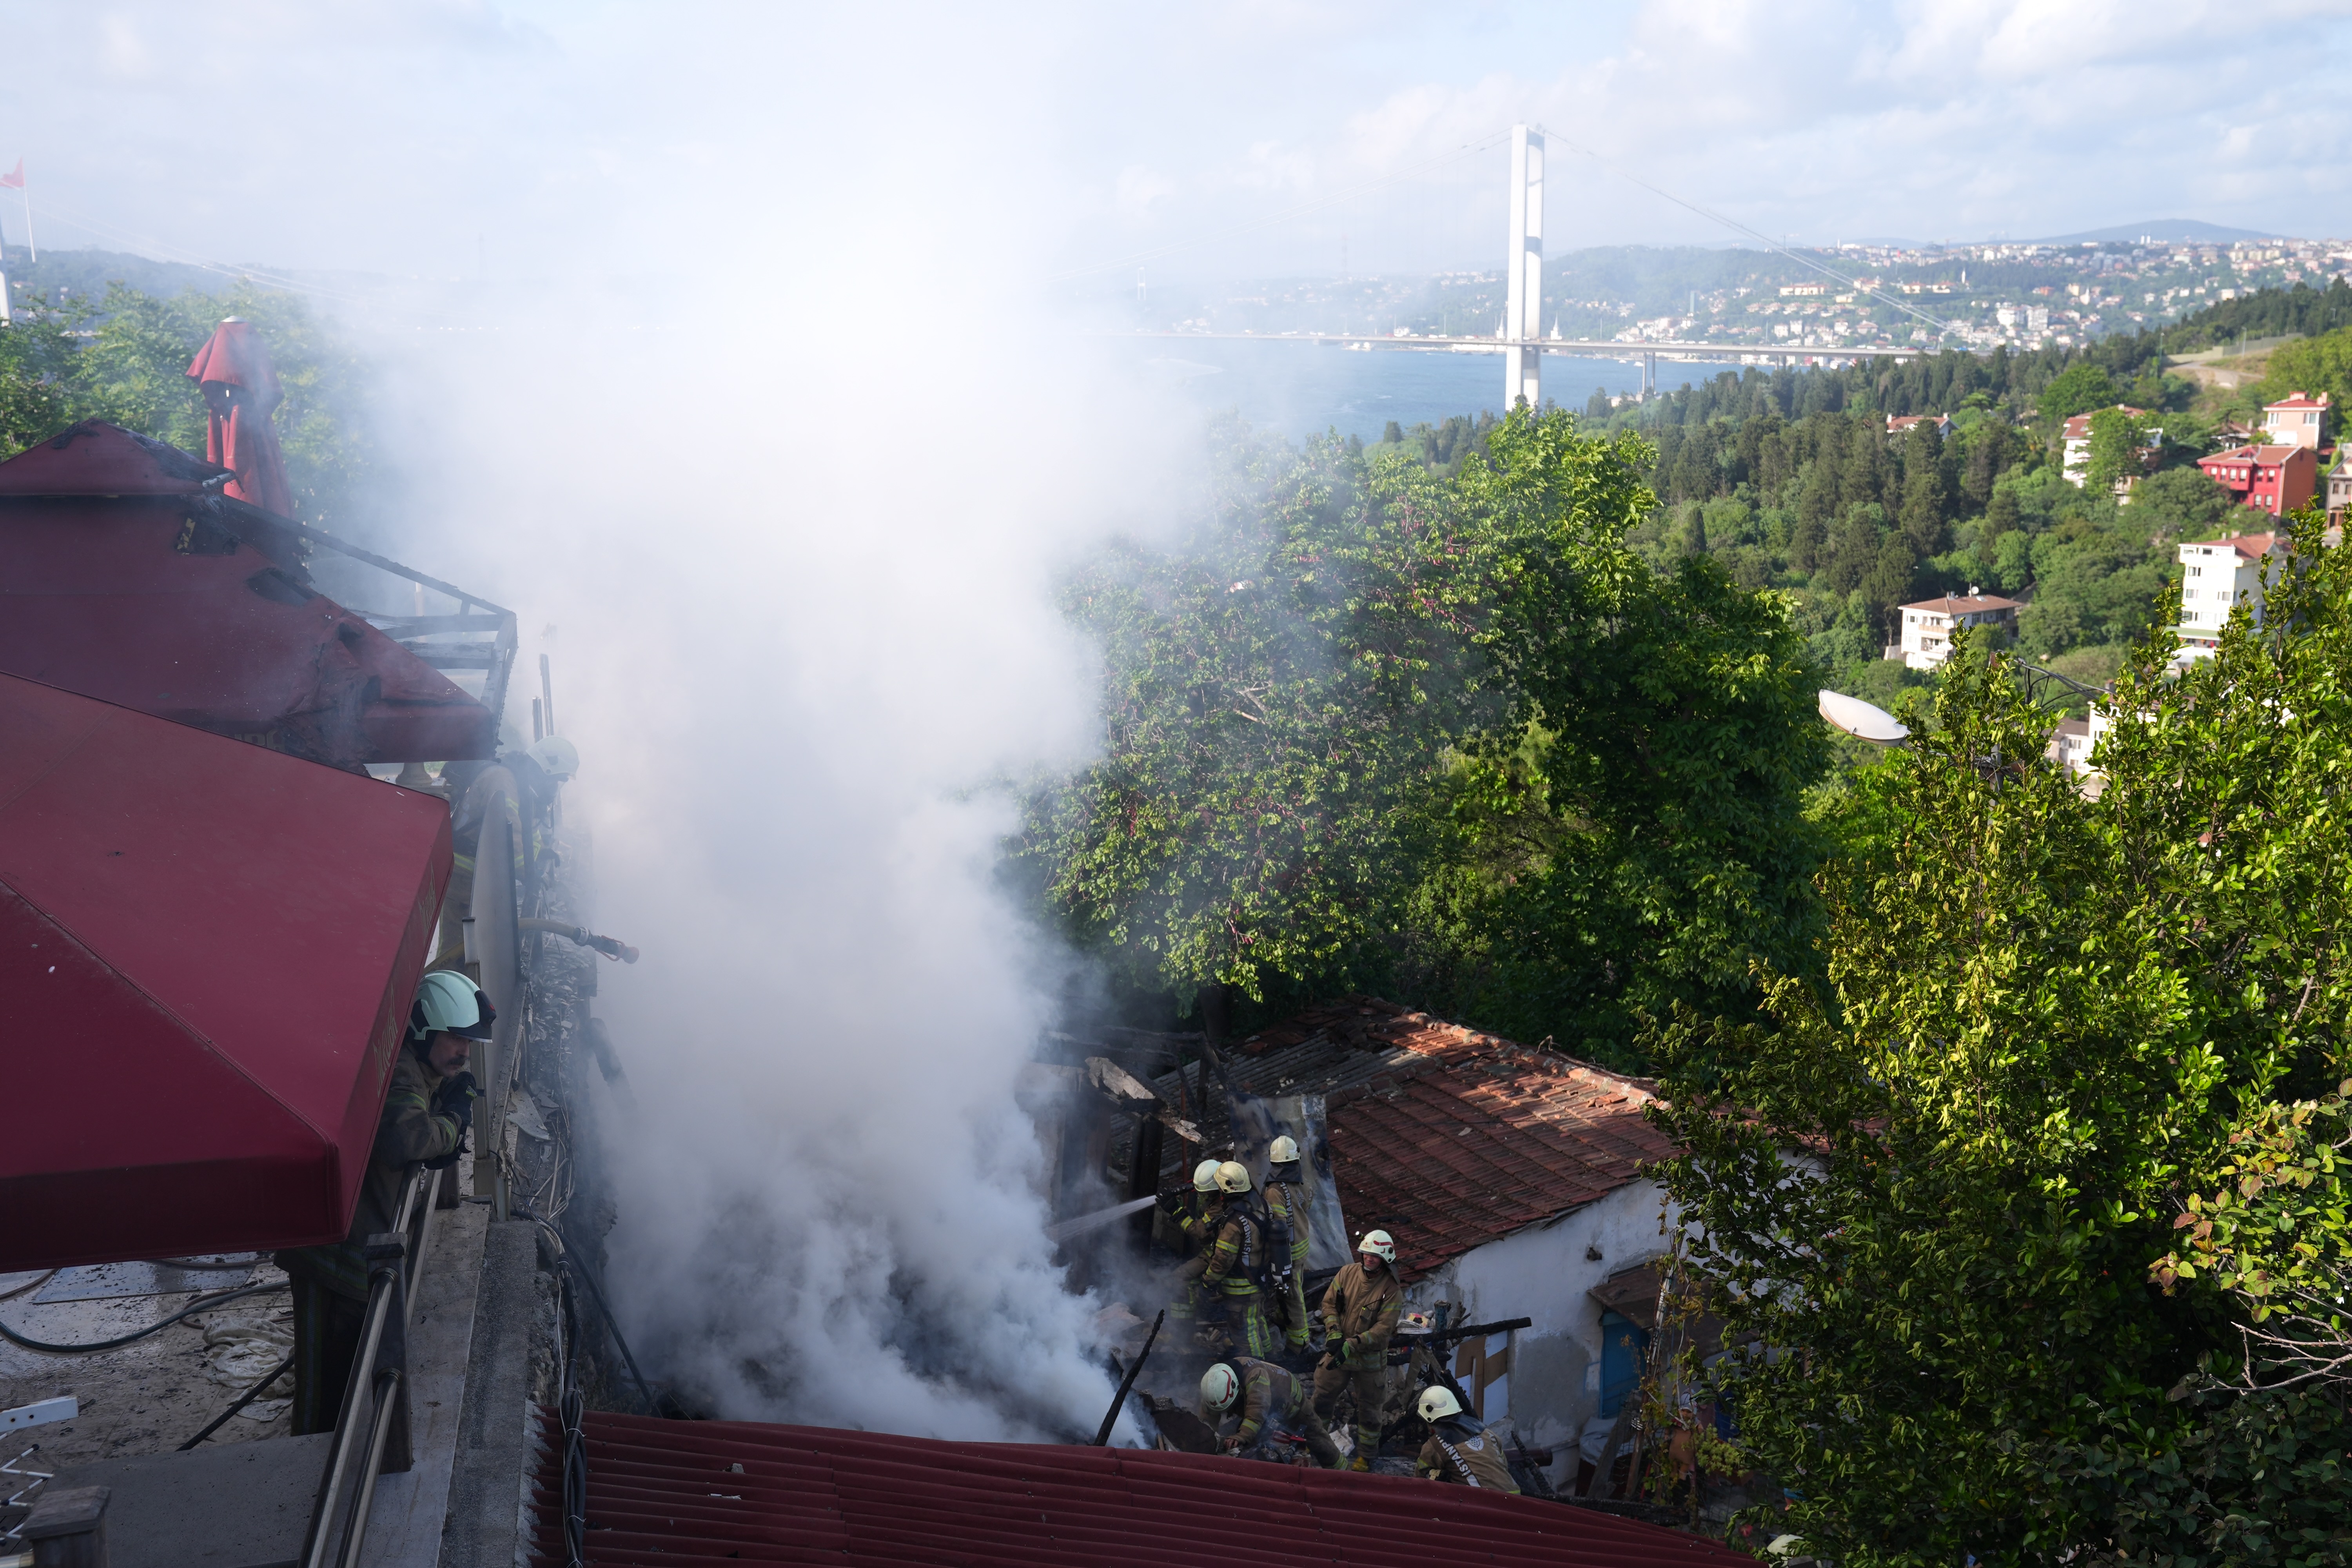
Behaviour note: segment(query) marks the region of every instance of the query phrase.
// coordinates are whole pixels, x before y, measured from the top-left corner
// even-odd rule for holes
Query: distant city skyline
[[[513,272],[520,261],[626,275],[800,214],[840,214],[952,182],[982,204],[1008,273],[1049,275],[1181,244],[1203,270],[1482,267],[1501,229],[1499,151],[1437,162],[1524,119],[1552,131],[1549,245],[1724,243],[1727,231],[1621,176],[1630,174],[1774,236],[1818,245],[1861,236],[2027,239],[2129,226],[2166,214],[2261,234],[2314,237],[2347,230],[2347,114],[2329,79],[2352,36],[2352,4],[1966,0],[1933,5],[1651,0],[1634,5],[1217,4],[1150,14],[1033,5],[990,25],[945,6],[873,16],[723,5],[646,8],[454,1],[394,9],[288,10],[261,0],[226,0],[195,12],[154,4],[26,9],[12,22],[15,69],[0,110],[0,166],[25,156],[44,242],[324,268]],[[925,240],[950,255],[969,235],[949,227]]]

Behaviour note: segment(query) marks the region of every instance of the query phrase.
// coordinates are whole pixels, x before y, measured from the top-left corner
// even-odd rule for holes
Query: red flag
[[[0,188],[23,189],[25,184],[24,163],[21,156],[15,168],[9,174],[0,176]]]

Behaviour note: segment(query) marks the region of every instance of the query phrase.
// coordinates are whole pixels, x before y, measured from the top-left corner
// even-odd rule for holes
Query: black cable
[[[624,1336],[596,1282],[589,1271],[573,1266],[561,1231],[552,1224],[520,1204],[509,1205],[510,1213],[530,1219],[546,1230],[555,1240],[558,1248],[557,1260],[570,1277],[576,1278],[587,1286],[591,1297],[604,1319],[645,1402],[648,1415],[659,1415],[659,1408],[640,1372]]]
[[[253,1268],[257,1266],[258,1258],[249,1258],[242,1261],[233,1262],[210,1262],[193,1259],[174,1258],[145,1259],[140,1260],[152,1266],[171,1268],[189,1271],[213,1271],[225,1272]]]
[[[20,1347],[43,1352],[72,1354],[90,1353],[119,1348],[155,1333],[197,1312],[244,1297],[289,1289],[289,1282],[280,1282],[250,1286],[196,1301],[179,1312],[139,1331],[114,1339],[86,1343],[58,1344],[30,1339],[0,1322],[0,1337]]]
[[[268,1386],[293,1366],[296,1356],[290,1352],[277,1367],[241,1395],[208,1425],[177,1448],[178,1453],[190,1451],[202,1443],[258,1396]]]

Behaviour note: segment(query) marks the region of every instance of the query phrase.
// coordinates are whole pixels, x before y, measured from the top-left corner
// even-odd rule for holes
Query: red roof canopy
[[[0,1146],[0,1270],[340,1240],[348,1229],[402,1026],[452,863],[448,811],[439,800],[0,674],[0,1013],[11,1045],[8,1101],[19,1110]]]
[[[363,618],[315,592],[301,563],[294,528],[257,509],[203,492],[225,469],[113,426],[90,420],[0,465],[0,669],[223,734],[242,735],[332,765],[488,757],[495,739],[495,721],[484,706]]]
[[[586,1527],[595,1563],[652,1567],[703,1562],[824,1563],[842,1568],[1018,1563],[1027,1568],[1196,1568],[1204,1563],[1256,1562],[1355,1568],[1425,1568],[1432,1563],[1506,1563],[1532,1568],[1752,1568],[1754,1560],[1713,1542],[1582,1508],[1406,1478],[1308,1469],[1228,1458],[1087,1447],[950,1442],[847,1430],[734,1422],[683,1422],[590,1411],[584,1419],[587,1456]],[[562,1429],[543,1408],[530,1547],[533,1563],[562,1563]]]

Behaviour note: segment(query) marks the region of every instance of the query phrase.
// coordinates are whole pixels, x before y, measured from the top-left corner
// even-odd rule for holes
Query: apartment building
[[[2272,444],[2306,447],[2315,451],[2326,444],[2332,401],[2326,393],[2310,396],[2297,390],[2283,400],[2264,405],[2264,426]]]
[[[2179,547],[2183,571],[2181,612],[2176,660],[2188,661],[2210,656],[2232,611],[2242,603],[2257,623],[2261,620],[2266,586],[2283,572],[2285,540],[2276,533],[2266,532],[2185,543]]]
[[[1949,657],[1951,637],[1966,626],[1995,626],[2014,633],[2020,603],[1999,596],[1984,595],[1973,584],[1967,595],[1948,595],[1900,606],[1900,640],[1885,650],[1886,658],[1901,658],[1908,668],[1926,670],[1936,668]]]
[[[2268,444],[2240,447],[2199,459],[2199,468],[2233,494],[2241,504],[2279,517],[2308,502],[2316,489],[2316,447],[2295,445]]]

